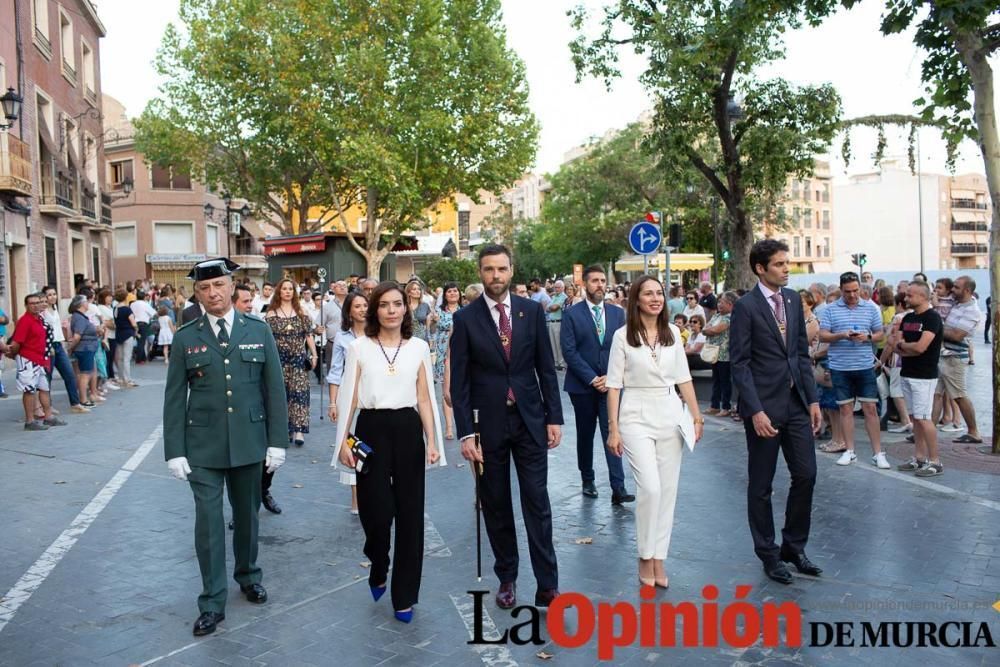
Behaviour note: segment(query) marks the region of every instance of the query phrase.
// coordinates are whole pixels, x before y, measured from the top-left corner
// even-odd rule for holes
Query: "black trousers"
[[[732,385],[731,372],[731,366],[729,361],[717,361],[712,367],[712,375],[713,383],[711,397],[711,407],[717,409],[730,410],[732,406],[731,403]]]
[[[517,581],[519,557],[512,502],[510,464],[512,457],[517,471],[521,504],[532,566],[539,590],[558,589],[558,567],[552,539],[552,519],[547,487],[548,449],[534,440],[515,406],[507,410],[504,434],[499,442],[483,447],[484,474],[480,484],[480,493],[487,532],[495,559],[494,571],[502,584]]]
[[[815,448],[809,413],[793,388],[788,394],[787,419],[782,423],[771,423],[779,434],[773,438],[762,438],[756,434],[751,418],[744,419],[748,451],[748,519],[756,555],[766,564],[779,560],[780,553],[797,554],[804,552],[810,529],[812,499],[816,476]],[[775,531],[771,499],[773,482],[779,448],[790,471],[791,484],[787,499],[781,547],[775,545]]]
[[[624,495],[626,491],[622,457],[618,457],[605,447],[609,434],[607,403],[607,395],[594,390],[584,394],[570,393],[570,398],[574,411],[577,439],[577,451],[578,467],[583,482],[594,482],[596,477],[594,469],[594,438],[596,430],[599,426],[602,438],[600,448],[604,453],[609,473],[609,481],[613,492]]]
[[[412,408],[394,410],[361,410],[357,422],[356,435],[371,447],[368,472],[356,475],[359,516],[366,537],[364,552],[371,562],[369,585],[378,587],[387,581],[390,562],[389,551],[390,543],[394,543],[393,574],[390,589],[394,610],[407,609],[418,602],[424,546],[425,452],[422,423],[418,413]],[[393,540],[392,529],[395,521],[395,534]]]

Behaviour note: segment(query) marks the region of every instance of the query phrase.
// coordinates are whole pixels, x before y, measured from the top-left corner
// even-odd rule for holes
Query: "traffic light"
[[[668,241],[667,245],[675,249],[679,249],[682,243],[681,226],[679,223],[674,223],[668,226]]]
[[[867,253],[852,253],[852,263],[860,268],[863,268],[867,262]]]
[[[722,249],[721,258],[724,261],[729,261],[731,256],[730,250],[727,248]]]

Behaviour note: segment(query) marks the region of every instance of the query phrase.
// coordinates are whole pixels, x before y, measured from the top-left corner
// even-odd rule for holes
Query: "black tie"
[[[221,345],[226,346],[229,341],[229,336],[226,329],[226,320],[220,318],[217,322],[219,328],[218,339]]]

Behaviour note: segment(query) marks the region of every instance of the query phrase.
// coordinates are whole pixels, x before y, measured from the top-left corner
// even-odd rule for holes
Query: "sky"
[[[525,62],[532,108],[542,128],[534,169],[539,173],[556,172],[567,151],[613,128],[624,127],[653,105],[638,80],[644,61],[632,53],[623,58],[623,75],[608,92],[601,81],[586,79],[577,85],[568,46],[574,35],[565,12],[580,0],[502,0],[509,47]],[[783,77],[796,84],[832,83],[841,95],[845,118],[888,113],[913,113],[912,101],[921,95],[920,74],[921,52],[912,44],[912,33],[884,38],[878,30],[881,2],[870,0],[851,10],[842,10],[818,27],[802,29],[786,35],[786,58],[761,70],[761,77]],[[97,0],[97,8],[109,34],[101,43],[102,90],[125,104],[129,116],[136,116],[156,94],[159,81],[152,64],[166,24],[177,19],[178,0]],[[859,129],[852,133],[854,159],[847,168],[839,157],[839,138],[830,154],[835,181],[873,168],[870,156],[876,145],[875,132]],[[921,166],[924,171],[945,173],[945,146],[934,129],[921,130]],[[956,172],[984,171],[977,147],[967,141],[962,147]],[[888,156],[906,156],[905,130],[889,130]],[[993,61],[994,73],[1000,79],[1000,62]],[[586,4],[599,7],[602,0],[586,0]]]

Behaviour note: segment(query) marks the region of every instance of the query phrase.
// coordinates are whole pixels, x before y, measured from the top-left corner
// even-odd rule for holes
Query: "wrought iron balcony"
[[[41,196],[39,200],[39,211],[44,214],[52,215],[58,217],[71,218],[77,216],[79,212],[76,207],[77,178],[75,172],[59,165],[54,158],[50,158],[49,163],[42,168],[41,189]]]
[[[974,244],[966,243],[964,244],[952,244],[951,249],[951,254],[956,256],[963,255],[984,255],[988,253],[988,244]]]

